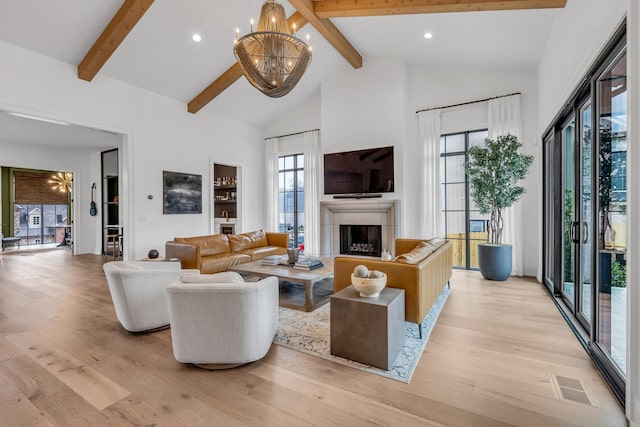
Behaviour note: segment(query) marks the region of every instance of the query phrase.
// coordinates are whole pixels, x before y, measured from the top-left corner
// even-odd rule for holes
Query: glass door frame
[[[464,242],[465,264],[464,266],[454,264],[453,269],[470,270],[479,270],[479,266],[472,266],[472,241],[476,244],[487,241],[485,240],[471,239],[471,221],[484,221],[483,229],[488,227],[488,220],[480,218],[472,220],[471,213],[479,213],[477,209],[470,209],[475,205],[472,200],[469,180],[465,171],[464,176],[464,182],[456,182],[452,183],[447,181],[446,172],[446,161],[441,167],[442,206],[441,210],[443,222],[445,230],[445,236],[451,240],[463,240],[461,239],[452,239],[448,234],[448,218],[447,213],[452,211],[447,208],[448,204],[447,201],[448,197],[447,188],[447,184],[464,184],[464,225],[464,229],[465,237]],[[441,162],[450,157],[464,157],[465,165],[469,159],[469,148],[471,148],[470,137],[473,134],[486,133],[486,138],[488,138],[488,128],[480,128],[471,130],[442,134],[440,138],[441,149],[439,157]],[[447,137],[461,136],[464,135],[464,147],[463,151],[453,151],[449,152],[442,148],[445,142]]]
[[[560,189],[559,193],[560,199],[562,226],[560,230],[562,238],[557,238],[563,243],[561,249],[561,276],[558,277],[559,284],[560,296],[571,312],[575,315],[577,304],[577,285],[579,281],[577,266],[576,261],[578,258],[578,247],[575,236],[576,230],[575,223],[578,222],[577,213],[578,209],[577,205],[579,189],[577,183],[577,179],[580,161],[579,160],[580,156],[576,138],[578,126],[578,121],[576,117],[576,109],[573,108],[567,118],[561,122],[560,130],[561,162],[561,173],[559,180]],[[573,195],[568,199],[572,203],[573,211],[569,227],[567,227],[567,180],[565,172],[567,168],[568,161],[571,161],[567,152],[567,146],[571,146],[573,150],[573,161],[572,165],[573,169]],[[565,290],[567,282],[565,277],[566,268],[571,268],[573,284],[573,295],[571,295]],[[566,266],[567,256],[567,248],[566,243],[567,231],[569,240],[569,248],[572,252],[572,257],[568,259],[571,265]],[[570,141],[565,140],[567,129],[572,125],[573,127],[573,134]]]

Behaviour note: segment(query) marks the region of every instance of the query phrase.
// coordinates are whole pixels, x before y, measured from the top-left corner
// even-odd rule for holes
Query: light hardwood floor
[[[359,425],[424,426],[625,426],[624,413],[542,287],[531,279],[514,279],[500,283],[485,282],[477,272],[455,271],[451,282],[452,290],[409,385],[275,345],[263,360],[227,371],[207,371],[174,361],[169,330],[145,334],[127,334],[116,320],[102,268],[103,257],[90,255],[71,256],[67,249],[29,255],[4,255],[0,264],[0,426],[81,425],[143,426],[147,425],[224,426]],[[592,405],[561,399],[553,389],[553,375],[579,380],[588,392]]]

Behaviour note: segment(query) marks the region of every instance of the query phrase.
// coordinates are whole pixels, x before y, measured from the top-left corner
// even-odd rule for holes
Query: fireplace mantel
[[[357,200],[336,200],[320,202],[321,256],[331,257],[340,256],[339,243],[339,229],[341,224],[382,225],[382,249],[392,252],[395,239],[398,235],[399,201],[391,199],[361,199]]]

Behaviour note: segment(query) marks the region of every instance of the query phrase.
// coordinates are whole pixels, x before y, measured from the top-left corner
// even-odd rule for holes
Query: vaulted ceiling
[[[366,67],[369,57],[390,57],[409,64],[535,69],[558,8],[564,7],[566,0],[298,0],[281,1],[289,17],[307,23],[299,32],[299,36],[310,35],[314,58],[297,88],[283,98],[268,98],[252,87],[240,74],[232,52],[235,29],[239,27],[241,35],[249,31],[249,18],[258,19],[262,0],[125,0],[56,0],[23,1],[4,1],[0,6],[0,40],[78,66],[78,77],[89,81],[104,75],[184,102],[186,109],[196,114],[202,109],[230,117],[260,127],[280,112],[293,108],[317,90],[321,82],[348,68]],[[191,38],[194,33],[202,35],[202,41],[196,44]],[[432,32],[433,38],[427,41],[423,36],[424,32]]]

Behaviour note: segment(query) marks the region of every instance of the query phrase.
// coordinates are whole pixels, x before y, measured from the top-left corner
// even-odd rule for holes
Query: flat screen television
[[[335,153],[328,153],[324,155],[324,193],[336,195],[355,194],[385,193],[394,191],[394,153],[393,146]]]

